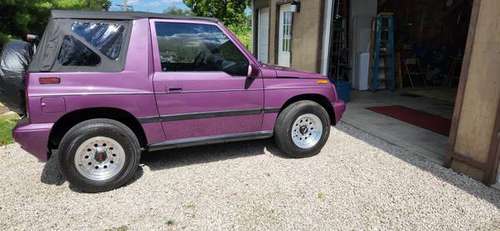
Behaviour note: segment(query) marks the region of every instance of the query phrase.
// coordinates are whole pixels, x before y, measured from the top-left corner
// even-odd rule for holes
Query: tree
[[[0,22],[0,46],[11,38],[21,37],[28,33],[33,33],[41,36],[49,18],[51,9],[77,9],[100,10],[108,10],[111,5],[111,0],[0,0]]]
[[[237,25],[242,25],[246,23],[246,19],[245,10],[250,4],[249,0],[220,0],[216,1],[210,0],[182,0],[191,10],[196,16],[213,17],[218,19],[223,22],[226,26]]]
[[[165,10],[164,11],[163,13],[168,15],[175,16],[192,16],[192,12],[188,9],[184,9],[178,8],[174,6],[172,6]]]

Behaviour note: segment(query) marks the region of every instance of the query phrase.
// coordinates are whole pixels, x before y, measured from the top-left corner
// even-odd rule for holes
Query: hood
[[[290,68],[278,66],[273,65],[263,64],[262,68],[274,71],[276,72],[276,77],[280,78],[297,78],[318,79],[327,79],[327,77],[321,74],[317,73],[295,70]]]

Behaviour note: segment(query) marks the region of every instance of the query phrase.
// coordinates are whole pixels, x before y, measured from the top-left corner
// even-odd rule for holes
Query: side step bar
[[[223,143],[251,140],[264,139],[269,138],[273,136],[273,131],[262,131],[258,132],[242,133],[216,136],[189,138],[174,140],[148,145],[147,150],[150,151],[155,151],[167,149],[171,149],[185,147],[197,146],[210,144]]]

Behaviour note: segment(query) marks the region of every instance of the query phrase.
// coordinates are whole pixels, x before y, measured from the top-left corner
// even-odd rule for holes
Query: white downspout
[[[335,2],[335,0],[325,0],[325,7],[323,29],[322,53],[321,64],[321,74],[326,75],[327,75],[328,69],[328,61],[330,53],[331,35],[331,26],[333,18],[332,19],[333,10],[333,6]]]

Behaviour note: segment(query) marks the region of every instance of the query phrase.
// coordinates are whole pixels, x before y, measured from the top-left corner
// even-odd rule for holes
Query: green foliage
[[[245,46],[248,50],[252,50],[252,46],[251,48],[252,42],[251,27],[252,26],[244,24],[246,25],[236,26],[232,26],[234,25],[228,26],[228,29],[232,31]]]
[[[249,0],[221,0],[217,1],[209,0],[182,0],[191,10],[196,16],[213,17],[218,19],[223,22],[227,26],[236,25],[240,25],[245,24],[247,20],[247,16],[245,14],[246,9],[250,4]]]
[[[12,130],[15,126],[16,124],[16,120],[11,118],[12,119],[4,119],[0,118],[0,145],[4,145],[9,144],[13,142],[12,134]]]
[[[50,9],[78,9],[101,10],[107,10],[111,5],[111,0],[0,0],[0,23],[0,45],[1,45],[11,38],[18,38],[22,37],[28,33],[42,35],[44,29],[50,15]]]
[[[173,16],[191,16],[193,15],[191,11],[187,9],[188,10],[186,10],[172,6],[174,7],[170,7],[162,12],[165,14]]]

